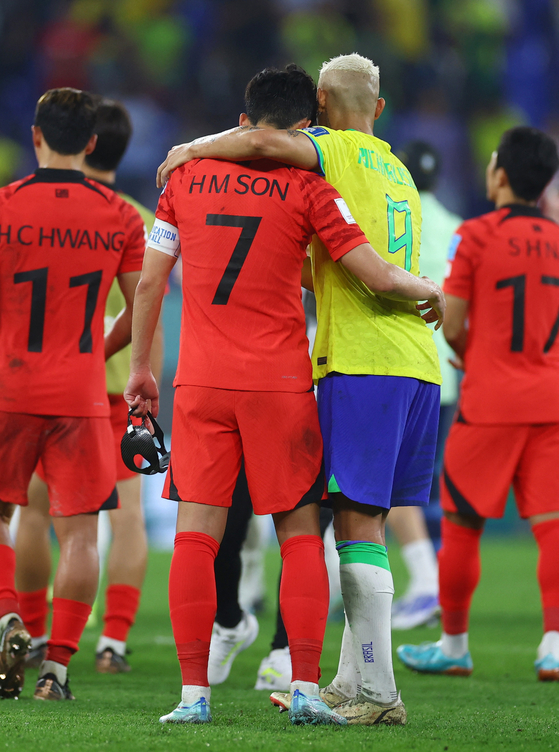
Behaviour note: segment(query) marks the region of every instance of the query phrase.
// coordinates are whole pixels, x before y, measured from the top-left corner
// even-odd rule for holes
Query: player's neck
[[[116,171],[105,171],[97,169],[90,167],[86,162],[83,167],[83,171],[88,178],[104,183],[108,185],[113,185],[116,181]]]
[[[373,128],[374,122],[368,116],[359,114],[328,110],[329,127],[335,130],[353,130],[362,132],[373,136]]]
[[[508,185],[498,190],[495,200],[495,209],[499,209],[508,205],[515,204],[534,207],[537,205],[537,201],[527,201],[515,195]]]
[[[40,155],[38,161],[39,168],[66,170],[73,170],[82,171],[84,166],[85,153],[81,153],[76,155],[65,155],[59,154],[53,151],[49,151]]]

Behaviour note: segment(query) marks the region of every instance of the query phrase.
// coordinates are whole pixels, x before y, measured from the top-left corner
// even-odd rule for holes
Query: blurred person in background
[[[422,673],[468,676],[473,670],[468,631],[470,604],[480,577],[480,541],[487,518],[502,518],[511,485],[520,516],[529,521],[540,552],[537,573],[543,612],[543,637],[537,649],[536,674],[540,681],[559,681],[559,476],[556,465],[559,454],[559,347],[556,340],[559,329],[559,226],[544,216],[536,203],[559,166],[557,147],[551,138],[537,129],[519,126],[505,132],[486,169],[487,198],[495,204],[495,211],[461,224],[450,247],[450,267],[444,283],[448,304],[444,335],[465,368],[457,414],[445,447],[441,502],[444,512],[439,566],[443,632],[440,641],[399,647],[397,653],[404,665]]]
[[[121,457],[120,442],[126,429],[128,408],[122,395],[129,375],[130,345],[108,359],[106,366],[107,390],[110,404],[120,508],[108,511],[112,533],[107,574],[108,584],[105,594],[104,628],[96,649],[96,666],[99,673],[119,673],[131,670],[125,656],[128,634],[136,615],[147,564],[147,542],[141,504],[141,476],[125,467]],[[47,592],[51,570],[49,499],[46,483],[35,473],[29,488],[29,505],[22,508],[15,544],[16,556],[16,583],[22,618],[32,637],[32,644],[27,663],[29,667],[39,666],[46,654],[48,637],[46,626],[48,613]],[[132,122],[122,103],[94,97],[97,106],[95,132],[98,137],[94,151],[86,157],[83,169],[84,175],[115,191],[116,171],[132,136]],[[109,332],[126,303],[116,281],[110,290],[105,311],[105,330]],[[157,380],[160,379],[163,347],[162,328],[159,322],[154,341],[152,357]],[[135,208],[143,219],[147,231],[151,231],[155,217],[153,213],[127,195],[120,193],[123,198]]]
[[[439,591],[436,552],[440,546],[440,523],[441,517],[439,484],[444,446],[455,409],[458,391],[456,371],[450,363],[453,353],[440,330],[433,334],[439,356],[442,380],[436,455],[429,505],[422,509],[418,507],[402,507],[391,510],[387,523],[401,547],[401,551],[410,579],[405,594],[392,604],[392,628],[397,629],[409,629],[431,622],[439,612]],[[441,166],[440,154],[431,144],[414,140],[402,148],[397,154],[410,171],[420,195],[422,214],[420,264],[421,272],[441,285],[446,271],[448,249],[456,229],[462,220],[447,209],[434,195]]]

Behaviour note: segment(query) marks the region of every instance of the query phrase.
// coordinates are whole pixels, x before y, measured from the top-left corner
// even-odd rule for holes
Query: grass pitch
[[[30,671],[20,701],[0,701],[0,749],[36,752],[66,750],[104,750],[112,747],[127,752],[178,750],[201,752],[212,750],[293,752],[306,749],[351,752],[355,750],[479,751],[559,749],[558,684],[537,683],[532,663],[541,634],[540,604],[535,575],[537,553],[532,539],[523,537],[483,540],[482,545],[483,576],[473,603],[470,633],[474,672],[470,678],[425,676],[411,673],[395,661],[397,683],[408,710],[407,727],[291,727],[286,715],[269,705],[266,693],[252,690],[260,660],[268,652],[273,630],[273,593],[277,575],[278,553],[272,550],[268,557],[269,607],[260,620],[260,634],[254,645],[236,659],[228,682],[212,690],[213,723],[206,726],[161,726],[157,718],[172,709],[180,698],[180,676],[175,654],[167,608],[167,579],[170,555],[153,552],[139,616],[130,638],[132,673],[124,675],[96,675],[93,665],[93,653],[100,628],[88,628],[70,668],[71,686],[78,701],[63,703],[40,703],[32,699],[36,671]],[[322,663],[323,683],[330,681],[336,669],[342,624],[328,625]],[[439,628],[393,633],[393,644],[438,639]],[[395,545],[389,547],[397,590],[403,591],[405,580]]]

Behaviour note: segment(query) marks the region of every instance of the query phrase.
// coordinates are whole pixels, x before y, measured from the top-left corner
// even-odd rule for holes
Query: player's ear
[[[85,154],[87,155],[91,154],[94,150],[97,142],[97,134],[93,134],[89,140],[86,146],[85,150]]]
[[[498,167],[495,171],[495,179],[497,187],[501,188],[510,186],[508,175],[503,167]]]
[[[247,114],[245,113],[241,113],[239,117],[239,125],[243,127],[250,126],[251,124]]]
[[[317,91],[317,96],[318,108],[319,112],[326,110],[326,105],[327,93],[324,89],[318,88]]]
[[[375,113],[375,120],[379,118],[383,111],[386,103],[385,99],[381,97],[380,96],[377,102]]]
[[[43,137],[42,132],[40,127],[34,125],[31,126],[32,134],[32,143],[35,148],[40,148],[43,141]]]

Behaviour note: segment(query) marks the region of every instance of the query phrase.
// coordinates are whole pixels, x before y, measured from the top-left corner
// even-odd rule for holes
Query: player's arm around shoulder
[[[158,168],[156,186],[163,188],[172,171],[191,160],[205,158],[213,158],[233,161],[266,158],[286,163],[312,171],[320,166],[316,150],[311,141],[301,130],[278,130],[271,128],[259,128],[255,126],[241,126],[221,133],[201,138],[189,143],[176,146],[170,150],[165,161]]]

